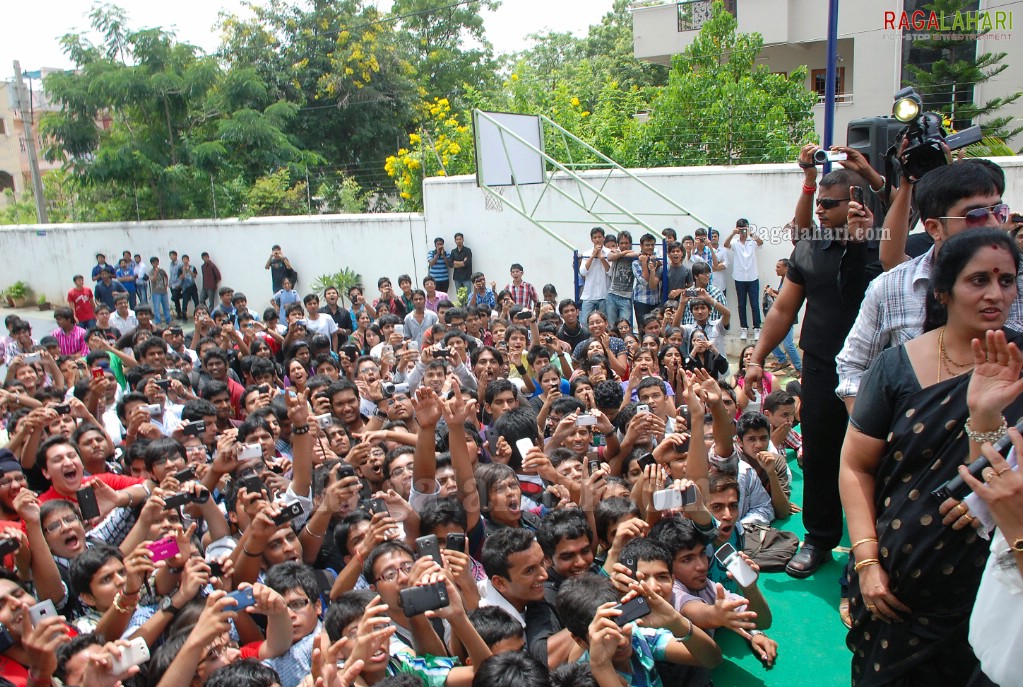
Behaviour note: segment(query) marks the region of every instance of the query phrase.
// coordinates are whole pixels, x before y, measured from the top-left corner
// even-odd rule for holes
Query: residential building
[[[854,119],[891,114],[894,93],[902,88],[907,61],[926,68],[938,57],[914,47],[916,28],[897,28],[904,13],[911,21],[926,18],[926,14],[913,15],[924,7],[927,0],[862,0],[839,3],[836,88],[835,141],[844,143],[847,124]],[[764,37],[764,47],[757,61],[773,72],[789,73],[803,64],[808,68],[806,86],[822,95],[814,111],[817,133],[822,136],[824,119],[823,96],[826,84],[828,15],[829,3],[825,0],[726,0],[726,8],[736,16],[740,32],[758,32]],[[680,0],[658,4],[635,4],[632,9],[635,55],[638,59],[666,65],[694,41],[702,24],[710,18],[712,0]],[[982,102],[1017,91],[1023,82],[1023,13],[1017,0],[981,0],[973,2],[973,9],[1004,22],[977,40],[977,54],[1005,52],[1007,69],[983,85],[958,85],[958,91],[973,89],[972,100]],[[998,112],[1016,118],[1016,126],[1023,122],[1023,102],[1018,102]],[[924,94],[926,103],[933,94]]]

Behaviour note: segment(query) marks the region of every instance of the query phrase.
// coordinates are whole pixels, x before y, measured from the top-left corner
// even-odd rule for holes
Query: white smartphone
[[[638,404],[636,410],[636,414],[645,413],[649,413],[650,409],[648,404]]]
[[[132,668],[148,661],[150,657],[150,652],[148,647],[144,638],[137,637],[129,641],[129,646],[125,647],[120,647],[121,651],[121,657],[112,661],[111,671],[114,676],[122,675]]]
[[[597,417],[589,413],[585,413],[578,416],[575,422],[576,426],[592,426],[596,425],[597,421]]]
[[[398,324],[394,325],[394,332],[404,337],[404,325],[402,324]]]
[[[158,404],[148,404],[143,406],[150,416],[156,416],[160,415],[163,411],[163,407]]]
[[[530,438],[523,438],[516,441],[515,445],[518,450],[522,460],[525,460],[530,450],[531,450],[536,446]]]
[[[653,504],[655,509],[661,511],[680,508],[696,502],[696,486],[691,484],[683,491],[678,489],[672,488],[657,491],[653,493]]]
[[[332,421],[332,416],[328,413],[320,415],[314,416],[314,420],[315,419],[319,427],[326,428],[330,426]]]
[[[744,588],[752,586],[758,580],[758,575],[746,562],[738,553],[731,544],[726,543],[716,551],[715,556],[720,563],[732,574],[733,578],[740,586]]]
[[[246,460],[258,458],[262,457],[262,450],[260,444],[243,444],[238,457],[239,460]]]
[[[33,627],[46,618],[56,616],[57,612],[52,600],[46,599],[29,608],[29,612],[31,623]]]

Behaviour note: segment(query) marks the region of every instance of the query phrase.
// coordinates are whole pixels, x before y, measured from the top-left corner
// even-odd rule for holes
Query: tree
[[[1023,126],[1014,126],[1012,117],[995,115],[998,111],[1023,97],[1023,91],[1016,91],[978,103],[975,98],[975,89],[1005,71],[1009,65],[1003,63],[1006,52],[977,54],[978,38],[988,33],[990,29],[979,29],[974,34],[970,28],[955,28],[954,18],[977,10],[977,0],[935,0],[921,7],[927,13],[934,12],[944,17],[947,27],[943,30],[931,30],[927,39],[914,41],[910,50],[910,60],[906,65],[907,76],[905,83],[917,89],[927,107],[948,116],[956,129],[966,128],[974,123],[982,125],[985,136],[1007,141],[1023,131]]]
[[[443,98],[458,104],[467,87],[484,91],[490,90],[495,83],[495,64],[491,43],[487,40],[481,12],[485,10],[494,11],[501,3],[497,0],[470,0],[466,2],[453,3],[449,0],[394,0],[391,13],[397,19],[399,47],[410,62],[414,70],[414,79],[426,99]],[[479,47],[465,47],[474,44]]]
[[[759,33],[738,34],[736,17],[726,11],[721,1],[713,3],[711,19],[704,24],[695,40],[682,54],[674,56],[668,82],[652,103],[651,119],[644,125],[630,128],[625,146],[634,152],[635,162],[642,166],[726,164],[777,162],[794,159],[803,141],[811,139],[814,129],[812,110],[817,96],[805,87],[806,66],[793,70],[789,75],[771,74],[764,65],[756,66],[754,61],[764,45]]]
[[[252,69],[268,87],[271,97],[299,105],[289,130],[299,147],[316,152],[334,167],[342,167],[367,187],[380,186],[382,161],[411,130],[420,96],[411,78],[414,69],[398,49],[392,23],[386,21],[373,6],[364,6],[361,0],[318,0],[302,4],[281,0],[248,5],[255,17],[248,22],[230,14],[220,22],[224,37],[220,54],[230,67]]]
[[[109,219],[142,219],[208,216],[237,210],[238,186],[249,185],[268,170],[290,167],[299,172],[322,159],[297,146],[287,131],[298,110],[296,105],[274,99],[254,69],[224,72],[215,60],[193,46],[177,42],[172,34],[158,28],[134,31],[128,28],[124,12],[117,7],[97,6],[90,15],[93,27],[104,36],[97,46],[78,34],[67,34],[61,41],[78,69],[49,75],[43,84],[52,101],[62,106],[58,112],[48,113],[41,123],[44,138],[51,142],[44,154],[51,160],[63,159],[83,188],[118,194],[127,214]],[[109,128],[99,125],[106,118]]]

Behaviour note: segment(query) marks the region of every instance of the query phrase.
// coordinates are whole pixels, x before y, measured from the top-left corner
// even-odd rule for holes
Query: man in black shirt
[[[339,293],[336,287],[330,286],[324,292],[324,299],[327,306],[320,312],[330,316],[338,327],[335,336],[336,341],[334,350],[338,350],[342,344],[343,346],[354,328],[352,318],[350,312],[345,308],[339,304]]]
[[[469,277],[473,274],[472,265],[472,251],[468,248],[464,246],[464,235],[460,232],[454,235],[456,248],[448,253],[448,265],[453,268],[454,294],[458,294],[458,288],[465,287],[469,294],[472,290],[472,284]]]
[[[557,333],[558,338],[570,344],[573,350],[583,341],[587,340],[590,336],[589,331],[581,325],[579,318],[579,311],[575,303],[572,299],[564,299],[559,304],[558,309],[563,322]]]
[[[865,187],[867,183],[859,174],[846,168],[830,172],[821,181],[815,207],[820,229],[798,242],[791,255],[788,282],[769,312],[746,373],[745,385],[759,387],[763,373],[763,363],[793,325],[797,313],[805,299],[806,307],[800,343],[804,352],[802,384],[802,424],[804,459],[803,519],[807,534],[802,548],[786,567],[786,572],[797,578],[807,578],[829,559],[842,534],[842,511],[838,488],[839,459],[848,417],[845,405],[834,392],[838,382],[835,358],[855,320],[869,281],[867,266],[878,259],[878,246],[846,232],[850,186]],[[804,196],[812,196],[814,188],[809,182],[816,178],[815,170],[805,167],[808,172],[803,187]]]

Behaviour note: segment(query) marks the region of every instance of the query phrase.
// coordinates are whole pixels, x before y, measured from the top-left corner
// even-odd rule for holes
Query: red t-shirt
[[[17,687],[26,687],[29,681],[29,673],[27,668],[13,659],[3,654],[0,654],[0,674],[12,683]],[[80,634],[72,626],[66,625],[70,639]]]
[[[259,658],[258,651],[264,643],[261,639],[260,641],[255,641],[240,647],[240,658],[243,659],[253,658],[258,660]]]
[[[83,486],[92,481],[97,479],[105,483],[116,491],[119,491],[145,482],[143,478],[136,478],[110,473],[101,473],[101,474],[85,477],[82,482]],[[65,496],[58,493],[52,486],[41,494],[38,498],[40,504],[44,503],[49,500],[62,499],[77,503],[76,495]]]
[[[76,322],[84,322],[96,319],[93,302],[94,298],[92,290],[84,286],[80,289],[72,289],[68,292],[67,299],[74,310]]]

